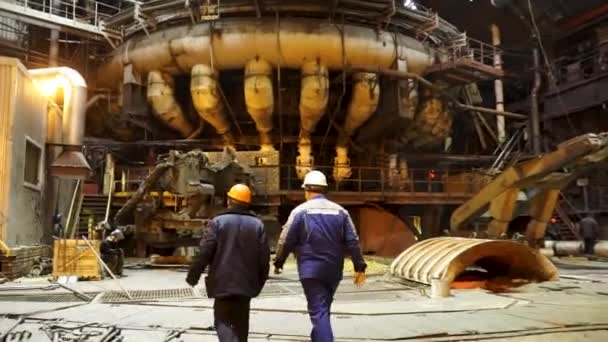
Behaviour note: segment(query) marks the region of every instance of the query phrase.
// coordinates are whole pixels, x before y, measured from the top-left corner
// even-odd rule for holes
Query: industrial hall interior
[[[301,341],[608,341],[608,2],[603,0],[0,0],[0,341],[80,342]]]

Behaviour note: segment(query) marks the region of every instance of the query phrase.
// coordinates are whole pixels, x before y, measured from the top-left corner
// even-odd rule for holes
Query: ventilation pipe
[[[90,166],[81,151],[83,143],[86,115],[87,87],[86,83],[82,75],[75,70],[67,67],[53,67],[51,68],[28,70],[33,79],[43,86],[50,85],[55,89],[59,86],[63,86],[63,111],[62,134],[62,143],[66,145],[61,153],[52,163],[49,170],[51,175],[63,178],[70,178],[83,179],[89,176],[90,170]]]
[[[191,124],[186,118],[180,106],[175,98],[173,87],[174,82],[173,77],[155,70],[148,73],[148,78],[147,97],[157,118],[176,131],[184,138],[190,138],[195,130]]]
[[[298,149],[299,155],[296,160],[296,171],[299,179],[303,179],[305,175],[309,172],[314,164],[314,158],[312,155],[312,146],[310,137],[317,124],[325,112],[328,103],[329,87],[328,70],[326,66],[316,61],[306,63],[302,65],[301,86],[301,94],[299,108],[301,119],[301,127],[299,137]]]
[[[351,176],[350,160],[348,156],[349,144],[349,139],[355,132],[360,127],[367,121],[376,110],[378,105],[380,92],[376,74],[370,73],[355,73],[353,76],[353,82],[352,97],[348,107],[346,119],[336,147],[336,157],[334,160],[334,168],[333,175],[336,182],[340,182]]]
[[[247,110],[255,122],[257,130],[260,135],[260,139],[261,151],[270,151],[274,150],[270,133],[273,129],[272,116],[273,108],[274,104],[273,87],[271,78],[272,74],[272,66],[265,60],[256,57],[255,59],[248,62],[245,67],[245,76],[244,93]]]
[[[504,98],[503,83],[502,79],[495,79],[495,94],[496,110],[499,112],[504,112]],[[497,115],[496,119],[498,143],[501,144],[506,141],[505,117],[501,115]],[[501,35],[499,27],[495,24],[491,25],[492,40],[493,46],[499,48],[501,44]],[[494,59],[493,64],[496,69],[502,70],[502,57],[501,53],[497,50],[494,54]]]
[[[223,137],[225,144],[232,145],[234,141],[230,131],[231,127],[223,112],[223,105],[218,82],[218,73],[213,70],[209,65],[203,64],[197,64],[192,68],[191,77],[191,84],[190,89],[194,107],[202,119],[211,124],[215,129],[217,133]]]

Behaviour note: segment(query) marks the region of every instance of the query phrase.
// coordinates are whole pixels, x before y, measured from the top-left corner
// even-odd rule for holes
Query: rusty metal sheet
[[[391,275],[422,283],[430,284],[432,278],[439,278],[451,282],[469,267],[474,266],[482,267],[491,274],[539,281],[558,280],[558,272],[555,266],[541,253],[518,242],[503,240],[490,240],[449,237],[441,237],[422,241],[407,249],[392,262],[390,269]]]

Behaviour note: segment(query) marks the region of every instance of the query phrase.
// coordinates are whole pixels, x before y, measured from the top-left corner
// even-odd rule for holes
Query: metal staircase
[[[566,207],[573,207],[572,205],[561,192],[558,202],[556,204],[554,211],[557,215],[557,222],[554,223],[558,229],[557,231],[559,235],[562,240],[580,240],[580,237],[577,226],[571,218],[567,211]],[[574,215],[580,219],[576,213]]]

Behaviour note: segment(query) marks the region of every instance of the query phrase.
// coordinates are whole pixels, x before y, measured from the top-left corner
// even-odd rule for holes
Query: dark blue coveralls
[[[312,342],[333,342],[334,338],[330,320],[330,311],[334,295],[343,274],[344,253],[345,249],[350,253],[356,272],[365,272],[366,264],[363,258],[355,228],[348,212],[336,203],[330,201],[322,195],[318,195],[297,207],[292,211],[282,231],[274,264],[276,268],[282,268],[286,259],[291,252],[295,252],[297,260],[299,276],[308,304],[309,315],[313,326],[311,336]]]
[[[241,342],[247,341],[249,326],[249,314],[251,298],[258,296],[268,278],[270,253],[266,235],[263,224],[255,215],[243,208],[237,206],[231,208],[226,212],[213,218],[207,231],[201,241],[200,254],[190,267],[186,281],[193,286],[197,285],[205,267],[210,265],[209,271],[205,281],[208,297],[215,298],[214,307],[215,328],[220,341]]]

